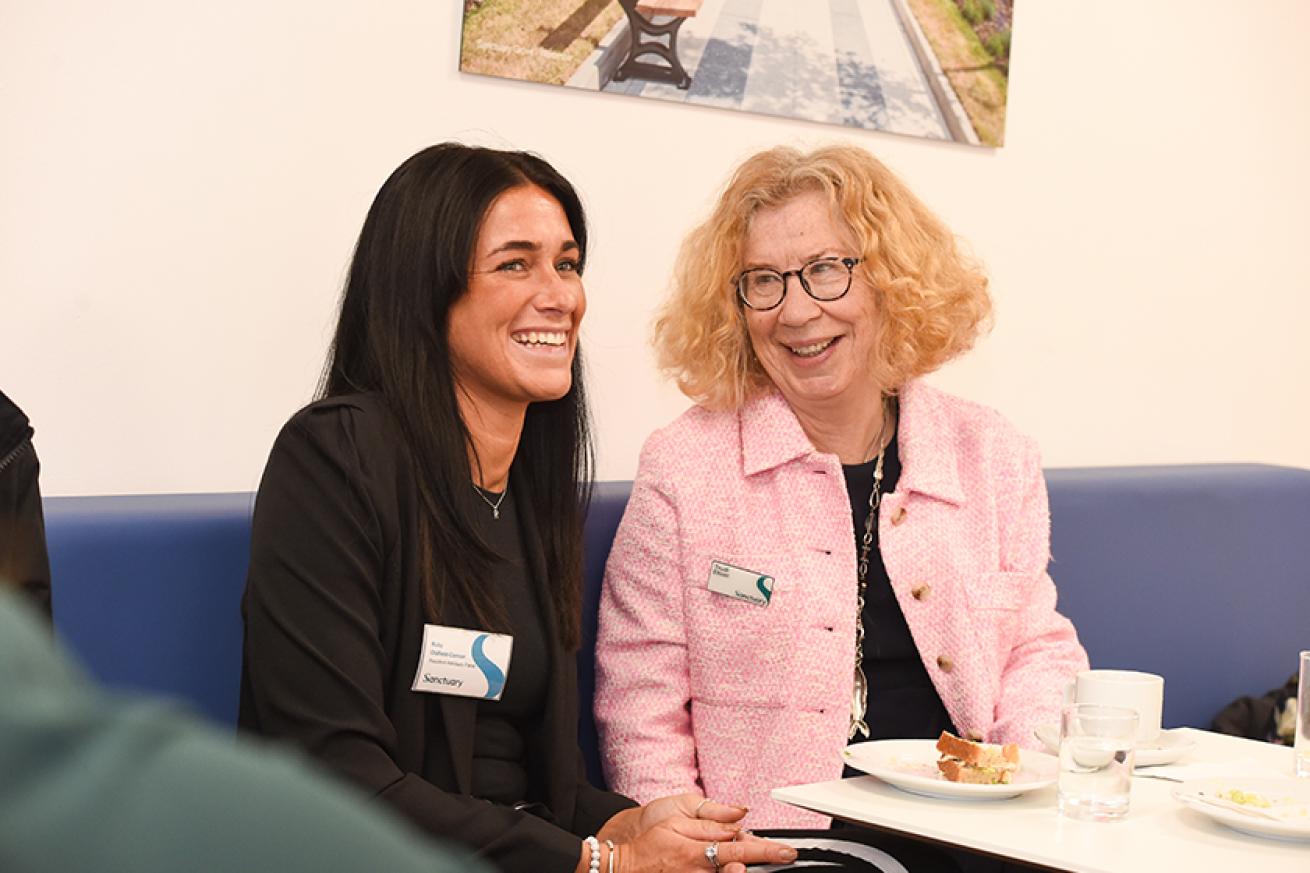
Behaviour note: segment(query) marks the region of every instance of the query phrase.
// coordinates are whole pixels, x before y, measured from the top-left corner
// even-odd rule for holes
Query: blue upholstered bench
[[[1073,620],[1095,667],[1134,667],[1166,677],[1165,726],[1207,726],[1220,707],[1236,697],[1277,687],[1296,669],[1296,651],[1310,647],[1310,471],[1259,465],[1182,466],[1061,469],[1047,470],[1053,529],[1051,572],[1060,590],[1060,609]],[[242,637],[239,604],[247,562],[252,494],[223,494],[52,498],[45,500],[57,630],[94,675],[106,684],[180,698],[219,723],[235,724]],[[586,533],[585,641],[578,658],[583,705],[581,733],[593,779],[600,780],[590,702],[594,679],[591,649],[602,568],[629,492],[628,482],[604,482],[597,485]]]

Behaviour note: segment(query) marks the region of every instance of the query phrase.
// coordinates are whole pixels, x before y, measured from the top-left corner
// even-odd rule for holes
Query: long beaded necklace
[[[873,485],[869,499],[869,512],[865,521],[857,567],[858,581],[855,646],[854,679],[851,704],[851,716],[848,740],[854,740],[858,734],[866,738],[871,734],[866,719],[868,691],[868,682],[863,666],[863,646],[865,635],[863,615],[867,585],[867,577],[874,527],[881,500],[881,486],[885,453],[883,438],[894,407],[885,397],[883,403],[883,420],[877,439],[879,447],[873,475]]]

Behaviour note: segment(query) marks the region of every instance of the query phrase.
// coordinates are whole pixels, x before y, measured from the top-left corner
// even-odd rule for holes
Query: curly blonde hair
[[[658,364],[694,402],[715,409],[735,409],[773,384],[755,356],[732,280],[741,267],[742,249],[754,215],[760,209],[779,206],[798,194],[813,191],[824,193],[854,239],[863,243],[861,270],[879,300],[879,317],[872,368],[878,383],[891,394],[908,380],[932,371],[971,348],[989,322],[991,310],[987,279],[978,265],[960,251],[950,230],[885,166],[865,150],[851,146],[832,146],[805,153],[790,147],[777,147],[749,157],[735,172],[709,219],[693,230],[683,242],[675,269],[672,294],[660,309],[653,331]]]

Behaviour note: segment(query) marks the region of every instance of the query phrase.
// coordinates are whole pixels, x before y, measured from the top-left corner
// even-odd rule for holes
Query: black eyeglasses
[[[820,301],[832,301],[843,297],[851,286],[853,268],[861,262],[860,258],[823,257],[810,262],[797,270],[779,271],[769,268],[756,268],[743,271],[734,280],[739,299],[747,307],[756,311],[766,311],[778,307],[785,297],[788,277],[796,276],[805,292],[814,299]]]

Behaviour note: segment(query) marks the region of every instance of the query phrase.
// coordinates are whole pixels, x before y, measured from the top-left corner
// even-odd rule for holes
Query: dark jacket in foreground
[[[545,621],[552,653],[548,695],[542,720],[529,731],[531,800],[545,804],[558,825],[532,814],[470,796],[477,700],[411,691],[423,633],[418,536],[419,496],[395,421],[376,396],[354,395],[316,402],[292,418],[276,440],[259,491],[254,514],[251,563],[243,607],[246,626],[240,721],[244,728],[293,741],[395,807],[428,832],[473,846],[505,871],[573,871],[579,857],[579,840],[633,802],[590,786],[583,775],[577,740],[578,711],[575,660],[561,645],[553,619]],[[536,585],[545,585],[544,560],[535,522],[523,512],[524,551]],[[443,616],[443,625],[469,626],[458,614]]]
[[[26,415],[0,391],[0,585],[12,586],[24,592],[32,603],[49,616],[51,609],[50,574],[40,493],[38,483],[39,463],[32,441],[33,430]]]

